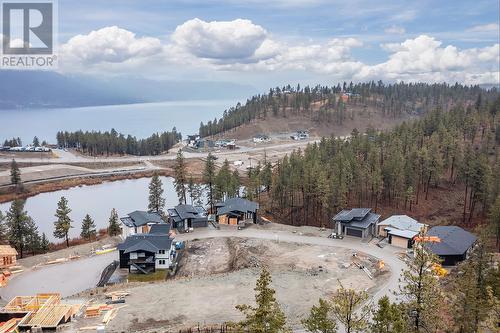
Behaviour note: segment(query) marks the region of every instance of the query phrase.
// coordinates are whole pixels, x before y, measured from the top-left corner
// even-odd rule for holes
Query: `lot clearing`
[[[254,287],[262,266],[268,267],[272,273],[273,281],[272,285],[291,325],[297,325],[319,297],[328,297],[337,289],[340,281],[344,286],[367,291],[372,295],[390,276],[386,270],[378,271],[376,259],[359,253],[355,260],[364,265],[373,273],[374,278],[370,279],[364,271],[351,264],[353,260],[353,251],[345,248],[281,242],[261,239],[225,237],[189,241],[181,261],[176,278],[163,282],[119,287],[130,291],[131,295],[127,297],[128,307],[121,309],[117,317],[106,328],[107,332],[173,332],[180,328],[193,327],[199,324],[212,324],[240,320],[242,315],[234,308],[238,304],[254,304]]]

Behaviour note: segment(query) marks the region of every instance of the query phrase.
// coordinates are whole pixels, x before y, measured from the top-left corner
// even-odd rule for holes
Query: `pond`
[[[85,215],[89,214],[94,220],[98,229],[107,227],[111,209],[115,207],[120,218],[135,210],[147,210],[148,204],[148,186],[151,178],[136,179],[107,182],[96,185],[76,187],[64,190],[39,194],[26,200],[25,209],[37,224],[40,235],[43,231],[51,241],[55,241],[53,234],[55,217],[54,216],[57,207],[57,203],[62,196],[66,197],[72,210],[70,216],[73,221],[73,227],[70,231],[70,237],[78,237],[81,230],[81,223]],[[161,177],[167,209],[178,204],[178,198],[174,188],[173,177]],[[10,203],[0,204],[0,211],[5,212],[10,208]]]

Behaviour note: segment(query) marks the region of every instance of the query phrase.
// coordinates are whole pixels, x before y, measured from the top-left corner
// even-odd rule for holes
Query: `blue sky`
[[[245,80],[254,84],[306,81],[324,83],[345,80],[361,81],[380,78],[389,81],[442,81],[472,83],[498,83],[499,0],[455,1],[383,1],[263,0],[208,0],[204,1],[188,0],[168,1],[146,0],[142,1],[120,0],[59,0],[59,35],[61,50],[62,71],[98,73],[102,75],[124,74],[175,79]]]

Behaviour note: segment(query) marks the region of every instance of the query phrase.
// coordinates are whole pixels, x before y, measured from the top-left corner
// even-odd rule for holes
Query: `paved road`
[[[1,298],[7,301],[16,296],[26,296],[38,293],[45,293],[56,292],[61,293],[62,297],[70,296],[84,290],[95,287],[99,281],[101,274],[105,267],[118,257],[117,251],[114,252],[98,255],[64,263],[45,266],[40,267],[36,269],[20,273],[9,280],[8,284],[5,288],[0,288],[0,294]]]

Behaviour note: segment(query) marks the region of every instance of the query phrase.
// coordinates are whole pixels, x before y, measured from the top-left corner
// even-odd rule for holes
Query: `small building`
[[[120,268],[128,268],[129,272],[134,272],[147,274],[156,271],[156,269],[167,269],[171,267],[175,259],[176,255],[175,245],[172,238],[168,235],[160,234],[138,234],[128,236],[124,242],[118,245]]]
[[[187,138],[187,144],[188,146],[193,148],[195,147],[199,139],[200,141],[200,135],[196,134],[194,135],[188,135]]]
[[[476,243],[477,237],[471,233],[457,226],[435,226],[429,230],[426,236],[432,237],[436,237],[440,240],[436,242],[426,242],[424,246],[443,260],[442,265],[447,266],[452,266],[468,258]]]
[[[215,146],[215,142],[212,140],[200,139],[196,141],[195,148],[200,149],[208,149],[216,147]]]
[[[18,254],[16,250],[17,249],[15,249],[9,245],[0,245],[0,269],[4,269],[16,265],[16,259]]]
[[[270,141],[271,140],[269,136],[262,134],[258,134],[254,136],[252,140],[255,143],[265,143]]]
[[[371,212],[371,208],[356,208],[349,210],[343,210],[333,217],[332,221],[334,230],[340,235],[352,236],[367,239],[375,235],[375,227],[379,221],[380,215]]]
[[[246,199],[235,197],[237,198],[230,198],[223,202],[216,204],[216,221],[220,224],[225,224],[236,225],[243,222],[248,221],[252,221],[252,223],[257,223],[257,213],[259,208],[259,204],[255,202],[250,201]]]
[[[165,222],[160,214],[156,212],[139,211],[135,211],[130,213],[125,217],[120,218],[122,225],[121,227],[122,231],[122,237],[125,238],[130,235],[138,234],[142,234],[149,233],[151,226],[158,224],[166,223]]]
[[[418,235],[420,231],[427,232],[427,225],[420,223],[414,219],[406,215],[393,215],[377,224],[377,233],[379,237],[388,238],[388,243],[396,247],[411,248],[413,244],[414,237]]]
[[[309,138],[309,132],[304,130],[298,130],[298,131],[290,137],[294,140],[304,140],[308,138]]]
[[[207,212],[204,208],[200,206],[186,205],[179,205],[175,207],[167,210],[169,217],[169,222],[173,229],[177,229],[181,232],[186,232],[195,228],[204,227],[208,227],[208,216]]]

